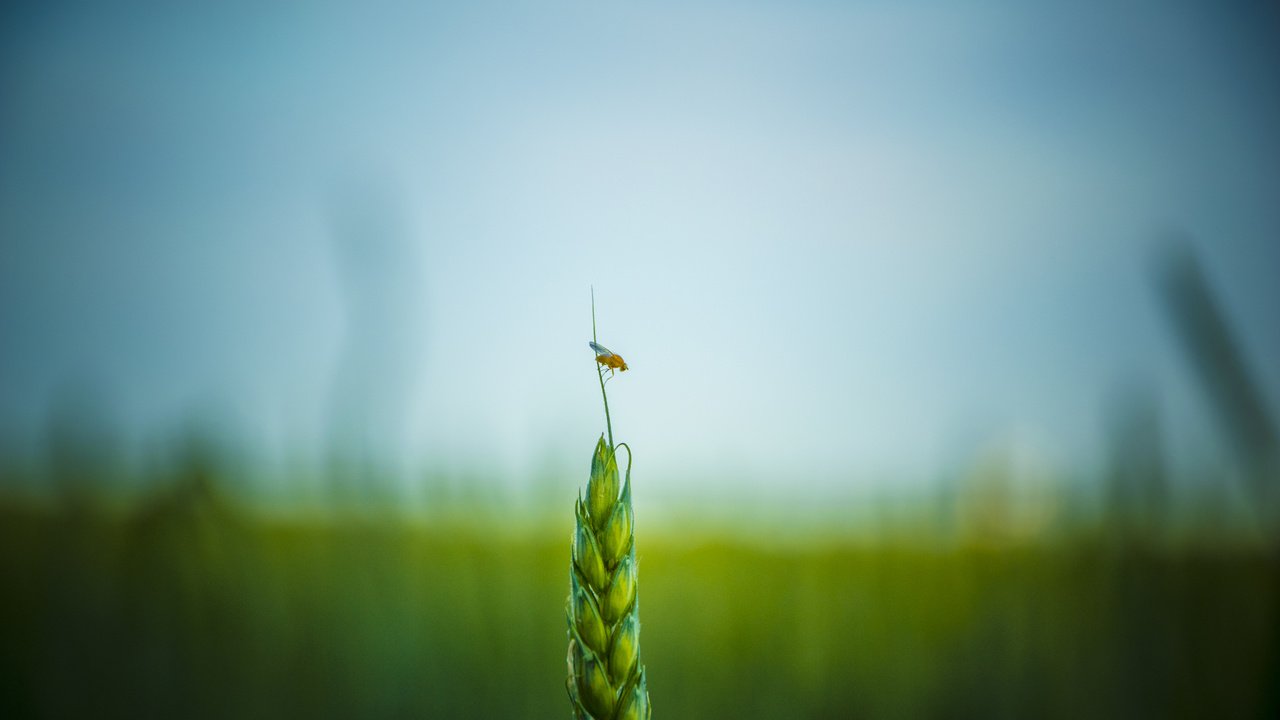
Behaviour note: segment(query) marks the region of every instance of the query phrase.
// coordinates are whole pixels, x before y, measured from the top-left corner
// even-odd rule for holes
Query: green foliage
[[[28,508],[0,501],[0,717],[542,718],[564,718],[564,620],[564,536],[574,529],[568,518],[511,532],[514,515],[452,523],[409,523],[389,518],[312,520],[256,516],[212,496],[186,495],[131,512]],[[1118,547],[1099,536],[1047,539],[1016,546],[894,542],[855,545],[831,539],[787,545],[768,535],[709,536],[686,524],[677,534],[647,524],[640,558],[644,564],[645,662],[670,717],[760,719],[1266,717],[1264,701],[1276,678],[1272,659],[1278,579],[1263,548],[1201,541],[1183,546]],[[631,649],[617,643],[598,663],[623,667]]]

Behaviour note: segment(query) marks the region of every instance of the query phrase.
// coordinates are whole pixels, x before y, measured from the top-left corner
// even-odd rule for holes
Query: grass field
[[[0,510],[0,574],[5,578],[0,620],[4,641],[0,717],[297,717],[564,718],[570,714],[563,687],[568,546],[572,518],[505,529],[502,522],[282,519],[246,512],[204,487],[166,494],[131,512],[7,503]],[[838,537],[777,546],[735,533],[692,534],[641,528],[639,543],[644,654],[653,701],[661,718],[999,718],[1266,717],[1275,700],[1277,579],[1264,552],[1246,543],[1103,541],[1099,533],[1010,543],[847,542]]]

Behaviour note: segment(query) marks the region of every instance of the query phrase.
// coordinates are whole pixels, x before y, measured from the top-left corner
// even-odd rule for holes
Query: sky
[[[262,457],[320,457],[337,446],[356,447],[399,471],[490,475],[517,487],[547,467],[584,466],[603,424],[589,341],[594,285],[600,342],[627,358],[631,370],[608,383],[615,436],[636,449],[636,472],[659,494],[783,489],[813,496],[930,482],[1002,447],[1062,475],[1095,469],[1108,457],[1107,413],[1117,395],[1135,387],[1155,398],[1175,462],[1190,467],[1222,457],[1221,437],[1151,282],[1151,263],[1167,233],[1189,236],[1272,414],[1280,404],[1280,163],[1280,21],[1265,4],[1192,2],[934,3],[910,2],[404,3],[230,3],[184,8],[145,3],[6,4],[0,28],[0,436],[11,452],[36,451],[62,399],[88,397],[124,443],[158,443],[194,418],[210,417]]]

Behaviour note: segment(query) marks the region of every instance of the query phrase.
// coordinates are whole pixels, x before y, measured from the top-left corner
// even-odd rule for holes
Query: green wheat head
[[[577,720],[649,720],[651,713],[644,668],[640,660],[638,590],[630,477],[631,449],[625,443],[613,444],[602,370],[597,366],[609,431],[608,443],[603,435],[595,446],[585,498],[580,494],[575,507],[575,527],[571,547],[570,592],[567,604],[568,628],[567,689]],[[620,490],[616,448],[627,447],[628,467]]]

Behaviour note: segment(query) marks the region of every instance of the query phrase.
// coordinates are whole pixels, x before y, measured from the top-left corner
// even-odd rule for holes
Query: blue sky
[[[1261,7],[1215,3],[768,3],[590,3],[229,5],[195,10],[92,3],[5,9],[0,60],[0,429],[10,446],[34,448],[54,398],[67,387],[92,387],[123,436],[146,443],[195,415],[213,414],[265,454],[318,453],[336,433],[401,466],[493,473],[520,482],[552,459],[587,455],[601,421],[589,350],[589,286],[596,287],[602,342],[625,356],[633,370],[610,384],[617,436],[633,444],[653,486],[674,495],[693,484],[833,487],[926,481],[969,461],[985,447],[1019,446],[1061,471],[1094,467],[1105,453],[1104,412],[1117,387],[1143,384],[1160,400],[1174,453],[1190,464],[1219,452],[1214,427],[1149,282],[1153,240],[1170,229],[1190,233],[1273,411],[1280,405],[1280,202],[1280,75],[1275,16]]]

